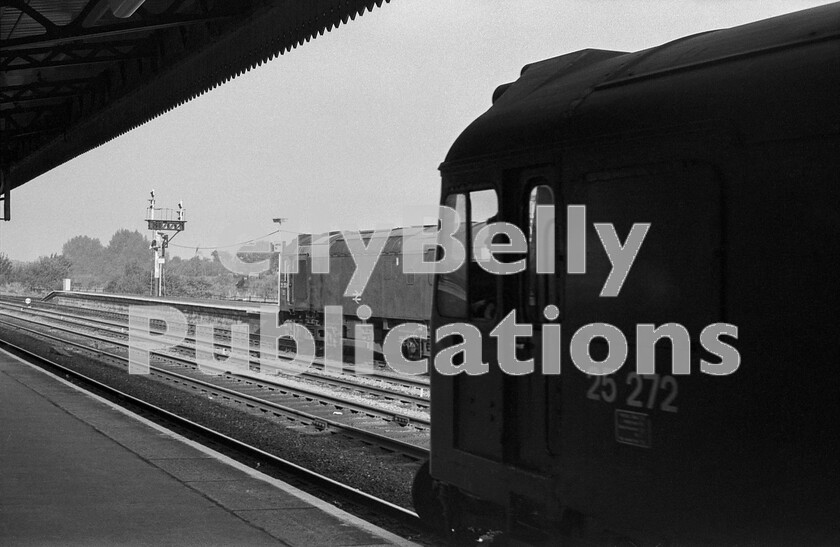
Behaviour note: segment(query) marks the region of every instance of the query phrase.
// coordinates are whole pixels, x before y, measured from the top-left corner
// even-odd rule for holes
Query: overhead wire
[[[229,248],[240,246],[264,239],[279,232],[296,233],[285,230],[280,230],[278,229],[265,235],[241,242],[228,245],[204,246],[180,245],[172,243],[168,246],[186,249],[205,250],[211,250]]]

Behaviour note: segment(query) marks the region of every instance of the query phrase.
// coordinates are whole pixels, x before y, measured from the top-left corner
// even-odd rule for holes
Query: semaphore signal
[[[155,190],[151,190],[148,206],[146,212],[146,218],[148,229],[152,231],[152,240],[149,248],[154,252],[153,260],[152,279],[150,292],[151,296],[164,296],[164,266],[166,249],[172,239],[185,228],[185,210],[183,206],[183,201],[179,201],[177,209],[161,208],[156,208]],[[173,236],[166,232],[174,232]]]

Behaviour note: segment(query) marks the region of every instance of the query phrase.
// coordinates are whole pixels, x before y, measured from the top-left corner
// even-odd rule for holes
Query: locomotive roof
[[[423,234],[431,238],[435,242],[436,226],[410,226],[393,228],[388,236],[382,252],[383,255],[398,254],[402,253],[402,246],[403,238]],[[296,238],[302,254],[308,253],[314,236],[316,242],[325,237],[329,236],[330,256],[349,256],[350,252],[345,242],[342,232],[334,231],[329,233],[315,234],[301,234]],[[359,232],[367,245],[370,237],[374,234],[374,230],[367,230]]]
[[[519,80],[496,88],[493,106],[463,132],[451,148],[441,170],[478,158],[559,143],[610,136],[617,139],[630,133],[657,132],[669,127],[711,123],[737,132],[745,141],[786,138],[803,134],[829,134],[838,132],[838,118],[825,109],[837,107],[837,93],[840,88],[840,2],[728,29],[706,32],[633,53],[588,49],[524,66]]]

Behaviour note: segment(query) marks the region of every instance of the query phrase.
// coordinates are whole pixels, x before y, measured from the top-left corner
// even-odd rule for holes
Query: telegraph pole
[[[164,296],[164,266],[166,249],[170,241],[185,228],[185,211],[182,201],[178,203],[177,209],[156,208],[155,193],[153,189],[150,194],[149,203],[146,214],[148,229],[152,231],[152,240],[150,247],[153,253],[152,288],[151,292],[152,296]],[[168,232],[175,232],[171,236]]]
[[[288,275],[284,266],[284,250],[285,242],[281,241],[280,246],[282,251],[278,257],[278,305],[281,309],[285,309],[283,305],[288,303],[289,280]],[[282,223],[288,220],[287,218],[277,218],[272,219],[278,226],[278,230]]]

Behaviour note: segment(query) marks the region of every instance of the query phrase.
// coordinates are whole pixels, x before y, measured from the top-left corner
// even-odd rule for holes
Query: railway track
[[[395,376],[380,373],[373,375],[338,374],[324,370],[322,361],[315,371],[306,370],[293,376],[310,380],[314,383],[350,392],[358,392],[364,395],[415,407],[428,413],[428,381],[416,380],[406,377],[401,379]],[[0,309],[39,316],[84,328],[90,328],[105,332],[108,336],[123,340],[127,339],[127,324],[102,319],[76,315],[75,310],[71,312],[41,309],[0,303]],[[182,344],[173,349],[186,354],[188,358],[196,353],[195,337],[187,336]],[[252,342],[250,352],[252,359],[249,363],[258,370],[261,363],[259,345]],[[230,354],[231,345],[216,341],[214,346],[217,356],[222,357]],[[292,363],[293,359],[280,353],[277,357],[287,363]],[[421,417],[418,423],[425,423]]]
[[[277,456],[126,393],[21,347],[0,339],[0,346],[34,364],[72,380],[86,389],[105,396],[132,411],[140,413],[180,433],[187,431],[215,448],[223,447],[227,453],[246,463],[263,471],[273,470],[281,479],[311,486],[307,490],[317,492],[322,498],[339,502],[345,510],[353,508],[353,512],[362,516],[388,520],[404,535],[408,529],[414,533],[423,530],[423,525],[416,513]]]
[[[159,351],[149,351],[157,362],[148,368],[151,375],[173,385],[194,391],[271,416],[281,417],[325,431],[333,431],[386,451],[402,454],[417,461],[428,457],[428,421],[388,412],[368,404],[353,402],[309,389],[277,383],[248,375],[227,373],[216,376],[209,376],[201,372],[195,362],[183,357]],[[98,355],[127,368],[127,343],[59,325],[49,324],[3,311],[6,317],[65,334],[61,336],[5,320],[0,323]],[[118,354],[87,343],[69,339],[67,335],[113,346],[123,351]]]
[[[363,378],[368,392],[380,394],[385,397],[392,397],[394,393],[403,394],[406,401],[413,401],[419,408],[428,408],[428,398],[429,382],[427,377],[403,375],[375,369],[372,373],[357,375],[354,366],[345,364],[340,375],[328,372],[324,360],[316,357],[311,366],[314,372],[306,372],[302,374],[313,379],[328,377],[333,384],[352,389],[354,385],[353,381],[341,377],[356,378]],[[25,308],[57,317],[63,320],[85,321],[99,325],[106,329],[110,327],[115,335],[124,335],[128,325],[128,314],[118,312],[63,305],[46,302],[33,302]],[[230,344],[220,340],[230,340],[230,336],[223,331],[215,333],[214,347],[229,352],[231,348]],[[251,355],[259,354],[259,338],[253,334],[249,339]],[[183,347],[194,352],[195,344],[195,337],[188,334],[185,338]],[[0,302],[0,307],[21,309],[22,299],[8,302]],[[389,386],[400,386],[404,389],[398,392],[389,387],[377,388],[369,383],[372,379]],[[188,332],[194,331],[194,325],[188,325]],[[281,353],[277,357],[284,358]],[[413,391],[420,395],[412,395]],[[102,319],[103,316],[111,319]],[[319,375],[318,371],[325,373]]]

